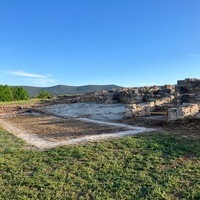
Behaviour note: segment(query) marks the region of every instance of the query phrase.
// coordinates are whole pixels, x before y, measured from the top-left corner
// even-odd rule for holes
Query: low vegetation
[[[134,137],[127,137],[110,141],[100,142],[77,146],[65,146],[46,151],[39,151],[27,146],[20,140],[1,129],[0,134],[0,199],[93,199],[192,199],[200,199],[200,150],[199,139],[193,139],[179,134],[175,135],[169,132],[165,132],[139,135]]]
[[[37,98],[42,99],[49,99],[53,98],[53,95],[49,92],[45,90],[41,90],[43,91],[40,91],[37,97]]]

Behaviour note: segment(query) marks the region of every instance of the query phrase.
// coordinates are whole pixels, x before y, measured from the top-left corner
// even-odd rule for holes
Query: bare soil
[[[180,136],[192,138],[200,141],[200,119],[193,119],[187,118],[183,120],[169,121],[169,122],[165,120],[154,120],[143,117],[138,118],[126,119],[122,119],[118,121],[121,123],[123,123],[135,126],[143,126],[151,128],[161,129],[167,131],[168,131],[176,135],[180,135]]]
[[[6,118],[7,122],[12,124],[17,127],[19,127],[25,130],[29,130],[27,131],[32,134],[36,134],[39,137],[46,139],[50,141],[56,141],[67,140],[83,136],[110,133],[122,131],[126,131],[127,129],[128,128],[96,124],[73,119],[62,119],[57,117],[44,115],[24,115],[22,116]]]
[[[96,141],[119,137],[122,137],[126,135],[132,135],[145,132],[150,132],[156,130],[151,128],[138,127],[120,123],[112,122],[108,122],[93,119],[85,118],[66,118],[61,116],[50,114],[44,114],[36,112],[23,112],[25,113],[12,114],[1,116],[0,121],[0,125],[6,130],[14,134],[18,137],[23,139],[30,145],[32,145],[39,149],[46,149],[53,148],[58,146],[65,145],[85,143],[89,141]]]

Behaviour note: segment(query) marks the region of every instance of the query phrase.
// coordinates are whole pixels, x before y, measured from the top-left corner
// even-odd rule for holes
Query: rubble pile
[[[58,104],[64,103],[62,104],[79,103],[89,103],[87,102],[96,103],[117,103],[117,101],[113,99],[114,95],[114,91],[116,90],[106,91],[102,90],[102,91],[92,93],[88,93],[77,95],[69,96],[65,95],[63,96],[59,96],[58,99],[56,99],[50,102],[53,102],[53,104],[60,103]]]
[[[175,94],[175,86],[171,85],[166,85],[164,86],[156,86],[146,87],[128,88],[124,88],[116,90],[113,97],[117,102],[126,103],[124,104],[138,103],[149,102],[166,97],[170,96]]]
[[[88,93],[79,95],[71,96],[60,96],[58,102],[59,100],[59,103],[63,102],[64,103],[89,102],[102,103],[122,103],[126,104],[135,103],[141,103],[145,102],[154,101],[168,97],[175,94],[175,87],[171,85],[166,85],[164,86],[141,87],[125,88],[119,89],[114,89],[110,91],[101,91],[93,93]]]

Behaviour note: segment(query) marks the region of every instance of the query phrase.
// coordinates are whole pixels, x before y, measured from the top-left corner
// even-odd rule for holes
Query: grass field
[[[39,199],[43,200],[50,199],[131,199],[151,199],[155,200],[160,199],[200,199],[200,147],[199,140],[172,134],[168,132],[155,133],[151,134],[144,134],[132,137],[127,137],[106,142],[92,143],[80,146],[69,146],[61,147],[46,151],[40,151],[29,148],[20,140],[3,130],[0,130],[0,199],[16,200],[35,199]]]
[[[10,104],[10,106],[14,105],[18,106],[17,105],[21,106],[19,105],[27,105],[31,104],[40,103],[40,99],[34,98],[36,99],[22,100],[7,102],[0,102],[0,106],[9,106]]]

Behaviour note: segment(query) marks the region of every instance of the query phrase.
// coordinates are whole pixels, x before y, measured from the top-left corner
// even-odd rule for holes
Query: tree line
[[[29,99],[29,95],[27,91],[24,88],[20,87],[12,87],[5,85],[0,85],[0,101],[6,102],[10,101],[19,100],[27,100]]]

